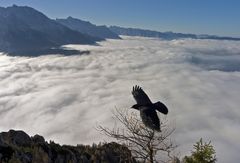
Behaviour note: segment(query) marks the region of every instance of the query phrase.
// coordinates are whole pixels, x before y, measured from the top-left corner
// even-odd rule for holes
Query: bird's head
[[[139,110],[139,106],[136,104],[131,107],[132,108],[138,110]]]

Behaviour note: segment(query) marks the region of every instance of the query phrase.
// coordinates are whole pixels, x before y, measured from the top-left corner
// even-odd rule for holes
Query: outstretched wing
[[[142,88],[136,85],[136,86],[133,87],[132,94],[138,105],[145,105],[152,104],[151,100],[149,98],[146,93],[142,90]]]

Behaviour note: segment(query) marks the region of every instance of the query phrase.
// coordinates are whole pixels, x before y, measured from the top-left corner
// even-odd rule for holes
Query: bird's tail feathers
[[[164,104],[159,101],[153,104],[155,108],[155,109],[164,114],[168,114],[168,109]]]

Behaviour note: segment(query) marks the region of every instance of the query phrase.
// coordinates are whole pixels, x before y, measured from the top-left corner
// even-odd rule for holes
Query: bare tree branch
[[[113,117],[115,120],[115,125],[112,129],[99,125],[98,124],[97,129],[104,134],[110,137],[117,139],[121,143],[123,143],[130,148],[135,158],[140,160],[140,161],[153,163],[154,161],[161,162],[168,162],[174,158],[171,153],[177,146],[173,144],[170,138],[175,129],[168,126],[166,120],[161,121],[160,125],[162,130],[159,132],[153,130],[146,127],[139,118],[135,112],[131,112],[127,109],[115,109],[115,112],[113,113]],[[160,154],[160,158],[155,156]]]

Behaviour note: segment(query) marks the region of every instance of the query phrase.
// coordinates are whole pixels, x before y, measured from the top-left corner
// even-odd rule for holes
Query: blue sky
[[[104,24],[109,25],[117,25],[127,27],[136,27],[161,31],[170,31],[187,33],[206,34],[213,34],[225,36],[231,36],[240,37],[240,0],[0,0],[0,6],[10,6],[13,4],[30,6],[45,13],[45,14],[51,18],[63,18],[69,16],[69,15],[75,17],[100,25]]]

